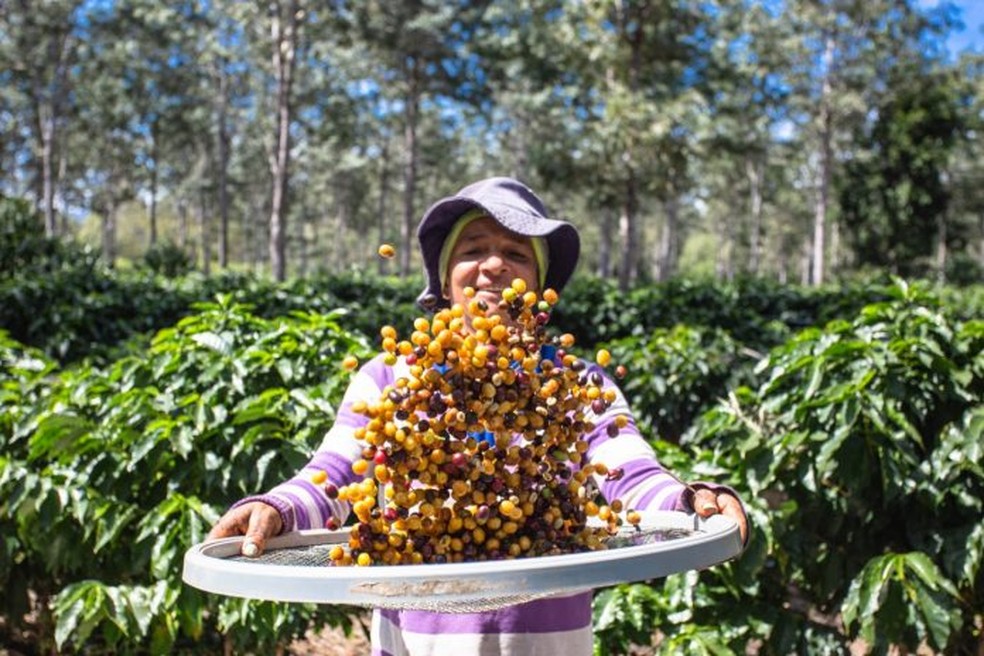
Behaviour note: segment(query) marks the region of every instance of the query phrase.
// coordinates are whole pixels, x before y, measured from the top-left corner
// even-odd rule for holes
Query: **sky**
[[[984,7],[984,0],[948,0],[961,11],[961,20],[965,26],[961,31],[954,30],[948,39],[948,47],[950,52],[954,57],[967,50],[971,50],[979,53],[984,52]],[[929,9],[936,7],[942,0],[918,0],[921,7]]]

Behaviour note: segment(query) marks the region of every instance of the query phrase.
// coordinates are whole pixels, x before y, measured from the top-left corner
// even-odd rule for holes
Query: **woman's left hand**
[[[737,523],[743,544],[747,543],[748,527],[748,522],[742,505],[738,498],[731,493],[720,491],[716,492],[709,489],[697,489],[693,497],[693,505],[695,513],[700,517],[705,518],[717,514],[721,514]]]

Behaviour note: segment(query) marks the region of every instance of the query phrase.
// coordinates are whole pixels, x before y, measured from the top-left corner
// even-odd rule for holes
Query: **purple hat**
[[[548,250],[548,264],[544,286],[561,292],[574,271],[579,257],[580,243],[578,232],[573,225],[565,221],[550,219],[542,202],[527,186],[514,179],[506,177],[492,177],[470,184],[454,195],[438,201],[428,209],[418,227],[418,236],[427,277],[427,287],[416,301],[425,310],[432,311],[448,304],[447,299],[443,298],[439,267],[440,254],[446,238],[457,220],[471,210],[479,208],[509,231],[522,236],[545,238]]]

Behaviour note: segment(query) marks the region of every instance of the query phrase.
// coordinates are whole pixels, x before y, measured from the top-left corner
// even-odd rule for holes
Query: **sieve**
[[[350,566],[330,565],[329,550],[337,543],[347,548],[349,530],[316,529],[292,532],[269,539],[264,553],[251,559],[241,555],[242,537],[218,539],[193,546],[184,555],[183,581],[201,590],[230,596],[275,601],[350,605],[381,608],[462,613],[486,611],[552,596],[559,596],[620,583],[653,579],[684,571],[704,569],[737,556],[743,549],[737,523],[718,514],[705,519],[693,514],[668,511],[644,511],[638,527],[626,525],[607,539],[605,550],[500,560],[442,564]]]

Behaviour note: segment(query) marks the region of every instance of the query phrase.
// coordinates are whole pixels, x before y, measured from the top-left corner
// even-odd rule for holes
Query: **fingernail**
[[[250,541],[246,541],[243,545],[242,552],[245,556],[250,557],[256,557],[259,553],[259,548],[254,542]]]
[[[717,506],[710,502],[705,502],[701,507],[701,512],[717,511]]]

